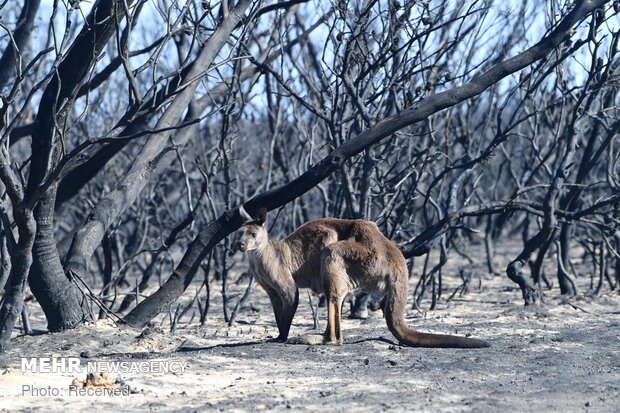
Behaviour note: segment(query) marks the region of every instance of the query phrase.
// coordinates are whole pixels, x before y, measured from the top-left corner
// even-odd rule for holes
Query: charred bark
[[[34,217],[37,223],[36,235],[32,251],[33,261],[28,279],[30,288],[43,310],[47,319],[49,331],[59,331],[74,327],[85,319],[91,319],[84,304],[85,298],[81,292],[65,274],[61,262],[56,245],[54,222],[54,186],[43,198],[34,210]]]
[[[17,317],[21,314],[23,305],[24,293],[27,277],[32,261],[32,246],[34,242],[36,225],[32,212],[15,203],[14,204],[14,215],[18,230],[19,238],[16,246],[16,250],[11,253],[11,269],[8,282],[5,288],[5,293],[0,311],[0,353],[5,352],[8,348],[11,336]]]

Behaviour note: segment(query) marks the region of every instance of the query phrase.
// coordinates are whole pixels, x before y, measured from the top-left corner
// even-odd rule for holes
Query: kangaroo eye
[[[252,233],[251,236],[252,238],[256,238],[256,233]]]

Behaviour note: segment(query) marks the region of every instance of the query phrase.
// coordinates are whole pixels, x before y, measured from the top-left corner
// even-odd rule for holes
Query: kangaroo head
[[[255,250],[263,248],[268,242],[268,233],[265,226],[266,214],[266,209],[262,209],[258,211],[258,215],[256,219],[245,224],[240,230],[240,237],[237,245],[237,249],[242,252]]]
[[[268,236],[266,228],[262,225],[253,223],[244,226],[240,229],[241,235],[238,244],[238,250],[242,252],[250,251],[260,249],[266,245],[268,241]]]

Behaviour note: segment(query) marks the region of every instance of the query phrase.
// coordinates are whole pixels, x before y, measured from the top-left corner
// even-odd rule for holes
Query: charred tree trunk
[[[570,249],[570,239],[572,238],[573,226],[569,224],[563,224],[561,228],[558,240],[558,259],[559,263],[558,268],[558,278],[561,294],[568,295],[576,295],[577,291],[574,280],[571,274],[568,272],[570,267],[570,257],[569,253]]]
[[[8,230],[6,228],[0,235],[0,291],[3,291],[9,277],[11,266],[11,257],[9,253],[8,246],[7,234],[4,232]]]
[[[535,236],[525,242],[525,245],[521,253],[507,266],[506,271],[507,276],[520,287],[525,304],[526,305],[538,304],[540,299],[539,292],[530,281],[530,277],[525,274],[523,270],[532,254],[542,246],[547,239],[550,233],[541,231]]]
[[[14,214],[18,229],[19,239],[16,246],[16,250],[11,252],[11,269],[9,279],[5,289],[5,293],[2,305],[0,309],[0,353],[5,352],[8,348],[11,336],[17,317],[21,314],[22,310],[26,280],[32,261],[32,248],[34,241],[36,228],[36,224],[31,211],[14,204]]]
[[[616,256],[615,261],[615,288],[617,288],[619,293],[620,293],[620,258]],[[616,251],[620,251],[620,231],[616,231],[615,236],[615,245]]]
[[[493,224],[494,220],[492,215],[489,215],[486,220],[487,224],[485,228],[485,232],[484,243],[485,247],[486,263],[488,271],[492,274],[499,275],[499,271],[496,269],[494,261],[495,253],[494,241],[493,232]],[[502,214],[503,217],[506,214]]]
[[[54,235],[54,220],[55,188],[52,189],[45,195],[34,210],[34,217],[37,223],[36,235],[32,251],[33,261],[28,279],[30,288],[45,313],[50,331],[58,331],[74,327],[87,317],[85,312],[83,295],[65,274],[59,256]]]

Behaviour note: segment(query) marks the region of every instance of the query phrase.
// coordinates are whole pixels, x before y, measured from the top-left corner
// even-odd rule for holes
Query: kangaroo
[[[422,333],[409,328],[404,319],[408,294],[408,275],[406,260],[398,248],[380,232],[376,224],[371,221],[327,218],[311,221],[303,225],[282,241],[270,240],[265,226],[266,210],[260,210],[255,220],[241,207],[240,212],[246,223],[240,230],[240,238],[236,248],[240,251],[249,253],[249,270],[269,296],[274,312],[279,335],[274,341],[286,342],[299,300],[298,288],[309,288],[316,293],[325,295],[328,309],[327,327],[319,344],[334,344],[341,345],[343,341],[341,315],[342,304],[348,292],[352,290],[364,291],[376,296],[386,295],[384,313],[388,328],[400,343],[410,346],[423,347],[479,348],[491,346],[486,341],[448,335]]]

